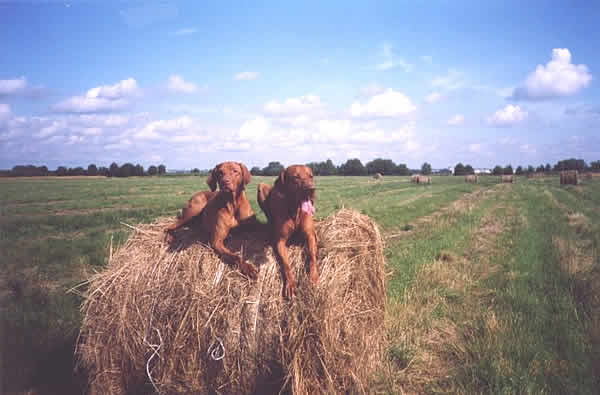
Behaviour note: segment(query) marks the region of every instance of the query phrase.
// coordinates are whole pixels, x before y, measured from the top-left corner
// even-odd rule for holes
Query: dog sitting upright
[[[309,276],[313,284],[318,283],[317,254],[317,243],[313,219],[315,196],[315,188],[312,171],[309,167],[301,165],[293,165],[282,171],[272,187],[262,183],[258,186],[257,198],[259,205],[268,218],[274,250],[282,265],[285,283],[284,288],[284,294],[288,299],[294,295],[296,284],[295,276],[290,266],[288,257],[287,242],[296,231],[302,233],[307,241],[309,256]]]
[[[232,229],[240,225],[256,223],[256,217],[245,195],[245,187],[251,180],[251,175],[244,164],[236,162],[224,162],[216,166],[208,176],[207,181],[211,191],[205,191],[194,194],[183,209],[181,217],[177,221],[166,228],[167,240],[171,244],[174,240],[173,231],[179,228],[196,216],[200,216],[201,227],[209,236],[210,245],[226,263],[237,266],[242,273],[254,279],[257,277],[257,269],[252,265],[246,262],[239,256],[231,252],[224,244],[224,240]],[[219,185],[219,192],[215,191]]]

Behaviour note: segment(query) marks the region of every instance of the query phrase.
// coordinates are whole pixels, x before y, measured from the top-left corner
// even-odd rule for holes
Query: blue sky
[[[0,169],[20,164],[81,166],[131,162],[145,165],[164,163],[168,169],[208,168],[229,159],[260,167],[275,159],[286,165],[331,159],[337,164],[358,156],[364,163],[380,156],[417,168],[426,160],[435,168],[452,166],[460,161],[477,167],[536,165],[572,157],[593,161],[600,159],[600,100],[597,83],[600,6],[589,2],[459,2],[455,1],[325,2],[230,2],[51,0],[0,0]]]

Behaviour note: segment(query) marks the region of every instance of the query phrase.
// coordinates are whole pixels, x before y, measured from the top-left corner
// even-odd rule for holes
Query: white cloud
[[[141,94],[141,90],[138,86],[136,80],[132,78],[128,78],[113,85],[108,85],[96,87],[88,90],[84,96],[74,96],[57,103],[54,108],[58,111],[63,112],[86,113],[109,111],[119,110],[125,108],[129,103],[127,99]]]
[[[176,31],[172,33],[177,36],[188,35],[193,34],[198,32],[199,31],[195,28],[183,28]]]
[[[434,103],[438,101],[442,98],[441,94],[438,92],[433,92],[431,93],[425,97],[425,101],[428,103]]]
[[[7,95],[17,94],[23,92],[27,87],[27,82],[24,76],[16,79],[0,80],[0,96]]]
[[[286,99],[284,102],[270,101],[265,104],[264,107],[265,112],[275,115],[295,115],[304,114],[319,109],[323,107],[319,96],[313,95],[307,95],[298,97]]]
[[[443,90],[449,91],[456,90],[462,88],[465,84],[462,73],[452,69],[445,75],[436,77],[431,81],[431,85],[436,88]]]
[[[520,151],[527,154],[535,154],[537,151],[535,147],[535,146],[528,144],[522,144],[519,148]]]
[[[168,90],[175,93],[188,93],[188,94],[197,92],[198,88],[196,84],[190,82],[186,82],[181,76],[177,75],[171,75],[168,80],[167,87]]]
[[[312,140],[321,142],[328,141],[342,141],[349,135],[351,126],[351,121],[342,119],[343,120],[322,120],[318,121],[316,127],[316,131],[312,135]]]
[[[397,92],[391,89],[387,89],[385,92],[372,96],[364,105],[357,101],[352,104],[350,111],[353,117],[396,117],[406,115],[412,113],[416,110],[416,106],[411,102],[410,98],[400,92]]]
[[[49,126],[42,127],[34,136],[40,138],[44,138],[54,134],[59,131],[61,131],[67,128],[67,124],[65,121],[61,120],[53,120]]]
[[[498,110],[491,116],[487,118],[488,123],[494,126],[510,126],[523,121],[528,117],[528,112],[522,110],[519,106],[510,104],[502,109]]]
[[[189,130],[193,125],[193,121],[188,115],[174,119],[168,120],[161,120],[153,121],[144,126],[143,128],[134,134],[134,137],[140,139],[158,139],[163,137],[163,133],[171,133]]]
[[[589,85],[592,77],[588,70],[587,66],[583,64],[577,65],[571,63],[571,54],[569,50],[565,48],[555,48],[552,52],[552,59],[545,65],[538,65],[535,71],[529,74],[527,78],[523,84],[514,90],[513,99],[532,100],[540,100],[568,96],[572,95]]]
[[[82,132],[85,136],[86,135],[94,136],[102,134],[102,129],[97,127],[89,127],[91,128],[86,128],[82,130]]]
[[[270,124],[268,120],[261,116],[252,119],[244,122],[240,128],[239,133],[239,138],[246,140],[260,140],[265,137],[270,128]]]
[[[390,70],[398,67],[402,68],[406,72],[411,72],[413,69],[413,65],[407,62],[401,58],[396,57],[393,52],[393,46],[389,43],[384,43],[382,47],[382,53],[385,60],[382,62],[376,65],[376,70],[383,71]]]
[[[130,140],[128,139],[124,139],[116,143],[108,144],[104,146],[104,149],[109,151],[120,150],[128,149],[132,144]]]
[[[473,144],[469,144],[468,149],[471,152],[476,153],[480,153],[482,149],[482,145],[479,143],[471,143]]]
[[[244,81],[255,80],[259,77],[259,73],[257,72],[247,71],[245,72],[241,72],[234,75],[233,79],[236,80],[242,80]]]
[[[464,116],[461,114],[456,114],[447,121],[447,124],[452,126],[456,126],[462,124],[464,121]]]
[[[3,121],[8,120],[11,115],[11,109],[9,105],[0,103],[0,122]]]

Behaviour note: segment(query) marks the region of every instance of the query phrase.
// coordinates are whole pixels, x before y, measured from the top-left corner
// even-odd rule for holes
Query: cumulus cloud
[[[188,94],[193,93],[197,93],[198,89],[197,85],[193,83],[184,81],[183,77],[176,75],[171,75],[168,80],[167,87],[168,90],[174,93],[186,93]]]
[[[136,80],[132,78],[128,78],[113,85],[106,85],[93,88],[87,91],[84,96],[74,96],[60,102],[53,107],[60,112],[87,113],[113,111],[122,109],[129,105],[128,99],[141,94],[141,90],[138,86]]]
[[[319,109],[323,107],[319,96],[313,95],[302,96],[293,98],[289,98],[282,102],[274,101],[270,101],[265,104],[264,107],[265,112],[275,115],[295,115],[304,114]]]
[[[428,103],[434,103],[438,101],[442,98],[441,94],[438,92],[433,92],[431,93],[425,97],[425,101]]]
[[[244,81],[255,80],[259,77],[259,73],[258,72],[248,71],[244,71],[246,72],[241,72],[234,75],[233,79],[236,80],[240,80]]]
[[[268,120],[261,116],[252,119],[244,122],[240,128],[239,133],[239,137],[242,139],[255,140],[259,140],[265,137],[270,128],[270,124]]]
[[[356,100],[351,106],[350,111],[353,117],[390,117],[388,118],[403,116],[412,113],[416,110],[416,106],[412,102],[407,96],[390,88],[382,93],[372,96],[368,101],[362,104]]]
[[[447,121],[447,124],[452,126],[456,126],[462,124],[464,121],[464,116],[461,114],[456,114]]]
[[[360,89],[360,95],[366,97],[370,97],[379,94],[384,93],[385,89],[379,85],[375,83],[373,83],[368,85],[361,88]]]
[[[19,94],[25,92],[28,86],[27,82],[24,76],[16,79],[0,80],[0,96],[5,96]]]
[[[497,111],[487,119],[489,124],[495,126],[510,126],[516,124],[525,120],[528,116],[528,112],[523,110],[517,105],[512,105],[510,104],[505,107]]]
[[[11,115],[11,109],[9,105],[0,103],[0,122],[7,120],[8,120]]]
[[[168,137],[164,134],[171,134],[178,131],[184,131],[190,129],[193,125],[193,121],[188,115],[174,119],[168,120],[161,120],[153,121],[147,124],[134,134],[134,137],[140,139],[158,139],[162,137]]]
[[[63,120],[53,120],[50,125],[41,128],[34,136],[38,138],[45,138],[49,136],[53,135],[59,131],[64,131],[67,127],[67,123]]]
[[[513,99],[526,100],[542,100],[573,95],[590,84],[592,77],[586,65],[582,64],[578,65],[571,63],[571,54],[569,50],[565,48],[555,48],[552,52],[552,59],[545,65],[538,65],[535,71],[529,74],[523,84],[515,89],[512,96]]]

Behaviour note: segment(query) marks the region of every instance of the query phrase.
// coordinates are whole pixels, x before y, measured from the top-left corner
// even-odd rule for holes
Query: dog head
[[[218,165],[208,174],[207,183],[212,191],[216,190],[218,185],[219,189],[222,191],[236,194],[244,190],[245,186],[251,181],[251,176],[248,170],[244,164],[237,162],[224,162]]]
[[[289,193],[301,200],[309,199],[314,200],[315,187],[313,175],[311,168],[303,165],[292,165],[283,170],[276,181],[275,185],[279,185],[285,189]]]

